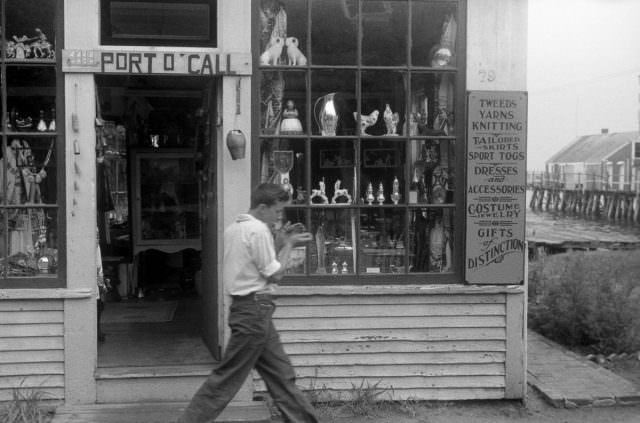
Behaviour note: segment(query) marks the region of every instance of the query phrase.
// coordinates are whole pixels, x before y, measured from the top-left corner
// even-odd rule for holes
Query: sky
[[[529,8],[527,80],[528,98],[528,146],[527,169],[532,170],[544,170],[544,161],[579,136],[600,133],[605,127],[610,132],[638,131],[640,107],[640,0],[528,0]]]

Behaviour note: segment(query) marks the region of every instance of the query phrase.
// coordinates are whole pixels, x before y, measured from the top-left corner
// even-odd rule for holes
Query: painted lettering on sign
[[[516,284],[524,281],[525,245],[524,214],[526,190],[526,144],[526,94],[516,92],[471,92],[469,96],[469,112],[467,148],[466,265],[465,277],[468,282],[482,284]]]
[[[223,70],[225,74],[235,74],[230,68],[230,58],[227,54],[224,61],[225,70],[221,68],[220,55],[189,53],[163,53],[147,52],[143,53],[131,52],[101,52],[100,73],[156,74],[163,74],[172,73],[207,76],[218,75]]]
[[[109,74],[172,75],[210,76],[219,75],[245,75],[251,73],[251,60],[249,54],[230,54],[199,52],[132,51],[93,50],[63,50],[63,72],[88,72]]]

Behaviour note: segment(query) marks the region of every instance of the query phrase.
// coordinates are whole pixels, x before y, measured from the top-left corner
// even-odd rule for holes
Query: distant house
[[[546,173],[551,181],[567,188],[600,189],[604,190],[635,191],[639,184],[640,173],[638,169],[640,165],[640,140],[638,131],[628,132],[610,133],[604,128],[600,134],[581,136],[548,159],[545,164]]]

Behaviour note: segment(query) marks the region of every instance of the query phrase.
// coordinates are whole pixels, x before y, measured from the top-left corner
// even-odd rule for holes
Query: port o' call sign
[[[467,166],[466,201],[466,228],[465,281],[472,284],[522,284],[524,280],[525,263],[527,250],[525,240],[527,96],[525,92],[474,91],[468,93],[468,115],[466,160]]]

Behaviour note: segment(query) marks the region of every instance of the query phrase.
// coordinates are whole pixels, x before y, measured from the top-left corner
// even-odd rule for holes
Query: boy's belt
[[[273,296],[271,293],[263,292],[262,293],[258,292],[255,292],[242,296],[233,295],[232,298],[235,301],[260,301],[262,300],[271,301],[273,300]]]

